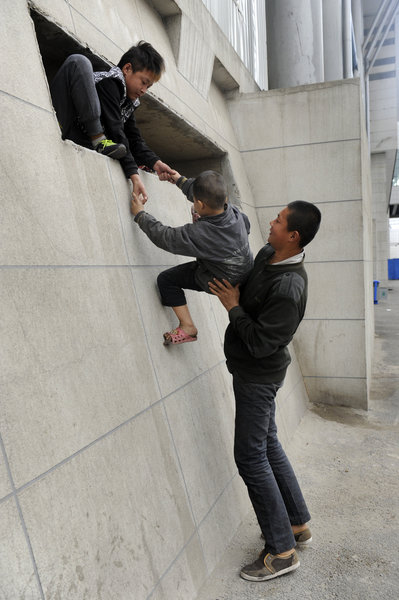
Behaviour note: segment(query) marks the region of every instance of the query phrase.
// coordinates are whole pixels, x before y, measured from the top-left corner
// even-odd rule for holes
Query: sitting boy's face
[[[131,100],[135,100],[146,93],[156,80],[155,74],[151,71],[145,69],[141,71],[134,72],[130,63],[128,63],[121,68],[124,75],[127,91],[127,95]]]

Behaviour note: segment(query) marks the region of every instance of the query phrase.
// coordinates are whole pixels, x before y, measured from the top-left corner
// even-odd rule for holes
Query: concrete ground
[[[296,571],[267,582],[253,583],[239,578],[239,568],[255,559],[262,547],[258,526],[252,513],[248,517],[235,536],[227,551],[199,595],[197,600],[294,600],[298,599],[327,600],[399,600],[399,326],[399,281],[390,281],[388,299],[375,304],[375,352],[370,406],[368,412],[344,408],[312,405],[300,424],[287,452],[295,468],[312,516],[311,527],[314,539],[311,547],[298,551],[302,566]]]

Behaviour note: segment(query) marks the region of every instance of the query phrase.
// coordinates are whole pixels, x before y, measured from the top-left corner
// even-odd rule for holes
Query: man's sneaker
[[[309,528],[306,528],[306,529],[298,533],[294,534],[295,540],[298,546],[305,546],[311,543],[312,541],[312,536],[311,532]]]
[[[105,156],[110,157],[114,159],[121,159],[126,155],[127,151],[125,145],[121,144],[114,143],[111,139],[105,139],[101,140],[95,148],[96,151]]]
[[[269,580],[299,568],[300,564],[298,557],[295,551],[288,558],[281,558],[271,554],[263,550],[258,559],[253,563],[242,568],[240,575],[243,578],[250,581],[262,581]]]

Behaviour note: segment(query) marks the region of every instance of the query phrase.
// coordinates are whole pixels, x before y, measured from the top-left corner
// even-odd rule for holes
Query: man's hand
[[[133,186],[133,194],[135,194],[139,199],[140,197],[144,205],[148,198],[147,193],[145,187],[138,174],[135,174],[130,176]]]
[[[228,311],[237,306],[239,306],[239,299],[240,295],[239,284],[233,287],[227,280],[223,279],[222,282],[214,278],[213,282],[208,282],[208,284],[212,294],[216,295],[226,309]]]
[[[160,160],[158,160],[153,166],[153,168],[158,175],[160,181],[169,181],[173,183],[174,183],[174,181],[171,176],[174,172],[168,165]]]
[[[144,202],[133,192],[131,199],[130,209],[131,213],[135,216],[140,212],[144,210]]]

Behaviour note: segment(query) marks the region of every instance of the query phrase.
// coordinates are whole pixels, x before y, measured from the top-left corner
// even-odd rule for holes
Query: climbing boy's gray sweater
[[[218,215],[201,217],[198,221],[186,224],[180,227],[169,227],[156,220],[153,216],[141,210],[134,219],[155,245],[174,254],[196,257],[198,265],[195,276],[197,282],[202,289],[209,293],[208,283],[215,277],[219,279],[227,279],[233,285],[244,282],[253,266],[253,258],[249,245],[248,236],[250,225],[248,218],[235,207],[227,203],[224,212]],[[177,183],[189,200],[193,203],[192,190],[193,179],[182,178]]]

